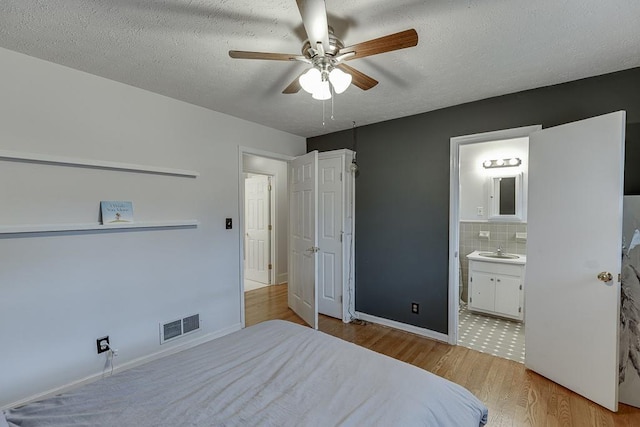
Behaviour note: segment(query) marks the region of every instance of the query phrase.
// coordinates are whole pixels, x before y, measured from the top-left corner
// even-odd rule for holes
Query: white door
[[[290,190],[290,252],[288,298],[289,307],[313,328],[317,329],[318,321],[317,284],[317,254],[318,250],[316,210],[317,202],[317,178],[318,152],[314,151],[291,161]]]
[[[621,270],[623,171],[625,112],[617,112],[532,133],[530,138],[529,155],[528,233],[525,287],[525,305],[526,367],[613,411],[618,408],[618,340],[620,288],[617,278]],[[613,280],[605,283],[597,278],[600,272],[611,272]]]
[[[269,284],[270,242],[269,237],[270,189],[269,177],[262,175],[254,175],[245,179],[245,279],[254,281],[265,284]]]
[[[318,230],[319,251],[318,268],[319,272],[318,281],[318,308],[320,313],[337,318],[342,319],[343,270],[342,237],[343,198],[342,183],[342,157],[325,158],[319,161]]]

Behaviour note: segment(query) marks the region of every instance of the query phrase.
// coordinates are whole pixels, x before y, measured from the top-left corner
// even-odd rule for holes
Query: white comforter
[[[339,425],[362,426],[378,425],[383,426],[477,426],[486,423],[487,409],[479,400],[464,388],[421,369],[311,329],[283,321],[268,321],[182,352],[115,375],[62,395],[5,412],[9,426],[234,426],[255,425],[278,426],[324,426]]]

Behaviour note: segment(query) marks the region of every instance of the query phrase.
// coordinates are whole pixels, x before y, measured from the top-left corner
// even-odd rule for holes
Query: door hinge
[[[268,191],[272,191],[272,186],[270,183],[267,188]]]
[[[341,294],[340,299],[340,303],[344,302],[343,301],[343,297]]]
[[[469,298],[469,303],[473,302],[472,301],[472,299],[470,296]]]
[[[473,280],[472,276],[469,277],[470,282],[474,281]]]
[[[519,289],[520,290],[524,289],[522,288],[522,284],[520,284]]]
[[[344,173],[340,172],[339,177],[340,177],[340,181],[344,180],[343,179],[343,174]]]
[[[522,311],[522,307],[519,307],[519,308],[518,312],[521,313]]]
[[[620,284],[621,280],[621,275],[619,272],[618,277],[618,281]]]
[[[272,225],[268,225],[268,231],[272,231]]]
[[[272,264],[268,264],[268,269],[271,270],[272,268]]]
[[[343,240],[343,232],[340,233],[339,241],[342,242]]]

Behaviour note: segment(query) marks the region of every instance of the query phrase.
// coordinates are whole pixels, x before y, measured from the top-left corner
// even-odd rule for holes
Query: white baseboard
[[[282,273],[277,275],[276,282],[277,284],[281,284],[288,283],[288,273]]]
[[[238,323],[224,329],[201,336],[179,345],[144,356],[119,365],[114,366],[113,373],[121,372],[166,356],[180,352],[220,337],[224,336],[241,329],[241,324]],[[57,395],[78,387],[98,380],[109,375],[103,372],[100,372],[58,387],[28,397],[1,407],[0,410],[12,408]]]
[[[358,319],[390,327],[412,333],[442,342],[448,343],[448,335],[427,329],[407,324],[400,322],[379,317],[356,311],[355,315]]]

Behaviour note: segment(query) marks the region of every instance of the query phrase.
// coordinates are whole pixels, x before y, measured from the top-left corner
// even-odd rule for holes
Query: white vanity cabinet
[[[469,277],[468,281],[469,297],[468,309],[472,311],[495,315],[516,320],[523,320],[524,296],[523,286],[524,282],[525,266],[523,262],[497,260],[487,259],[477,260],[470,253],[469,260]]]

